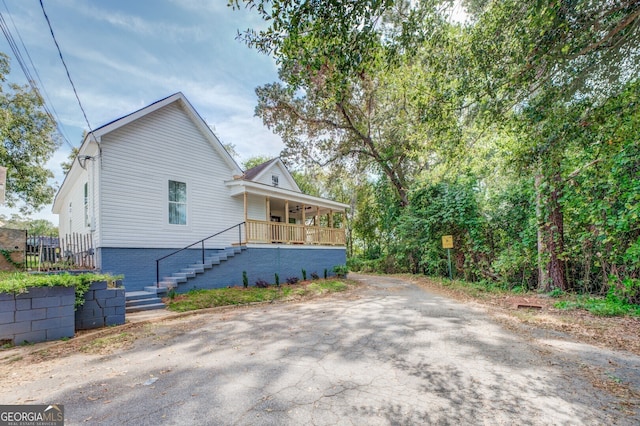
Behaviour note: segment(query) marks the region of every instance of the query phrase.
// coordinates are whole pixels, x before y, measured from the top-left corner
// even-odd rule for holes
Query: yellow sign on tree
[[[444,235],[446,236],[442,236],[442,247],[445,249],[451,249],[454,247],[453,244],[453,236],[451,235]]]

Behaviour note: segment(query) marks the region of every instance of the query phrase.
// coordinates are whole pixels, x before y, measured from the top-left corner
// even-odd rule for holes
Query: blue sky
[[[249,48],[235,38],[238,30],[264,25],[255,14],[245,10],[234,11],[226,6],[227,0],[83,0],[43,0],[45,8],[91,126],[95,128],[181,90],[224,143],[234,143],[241,161],[256,155],[277,156],[283,146],[280,138],[272,134],[253,113],[256,104],[255,87],[277,80],[277,69],[272,59]],[[56,111],[59,124],[72,146],[80,146],[82,132],[87,126],[67,78],[38,0],[2,0],[0,10],[19,45],[18,33],[24,43],[42,81],[47,104]],[[6,39],[0,39],[0,51],[10,55],[12,71],[7,81],[25,85],[27,81],[13,57]],[[60,184],[63,178],[60,163],[66,160],[70,147],[64,142],[48,165],[56,176],[55,183]],[[48,219],[57,223],[48,206],[32,217]],[[0,214],[11,215],[11,210],[0,207]]]

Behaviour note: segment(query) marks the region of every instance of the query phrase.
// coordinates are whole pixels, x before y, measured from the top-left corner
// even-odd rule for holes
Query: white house
[[[275,159],[244,172],[239,167],[182,93],[177,93],[102,126],[86,136],[74,162],[55,198],[53,212],[59,215],[60,234],[89,233],[92,237],[97,267],[104,272],[124,275],[124,285],[128,292],[151,286],[176,286],[181,289],[218,287],[241,284],[245,272],[251,284],[259,279],[272,283],[276,273],[283,282],[289,276],[301,277],[303,270],[320,274],[346,262],[344,229],[339,227],[347,205],[337,202],[304,194],[280,159]]]

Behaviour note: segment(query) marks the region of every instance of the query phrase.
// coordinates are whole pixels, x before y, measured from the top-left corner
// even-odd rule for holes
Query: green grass
[[[244,288],[238,287],[207,290],[193,290],[185,294],[176,296],[172,299],[166,300],[167,308],[172,311],[183,312],[214,307],[227,306],[287,299],[292,297],[311,296],[332,292],[344,291],[349,288],[349,284],[341,280],[318,280],[306,286],[294,285],[271,286],[267,288],[260,288],[254,287]]]
[[[618,316],[640,316],[640,305],[635,305],[627,303],[617,297],[612,292],[605,297],[591,297],[577,296],[575,301],[569,300],[560,301],[554,304],[555,308],[566,310],[583,309],[588,311],[597,316],[607,317]]]
[[[489,281],[469,282],[455,279],[451,280],[439,277],[429,277],[429,280],[447,288],[459,291],[475,298],[481,298],[485,295],[490,294],[501,294],[514,293],[507,289],[506,289],[495,283]],[[515,293],[522,293],[521,288],[516,288]]]

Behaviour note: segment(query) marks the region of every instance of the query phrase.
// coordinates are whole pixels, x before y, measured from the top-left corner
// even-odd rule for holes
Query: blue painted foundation
[[[332,248],[277,246],[268,247],[249,247],[229,259],[182,284],[177,288],[177,292],[185,292],[195,288],[221,288],[229,286],[242,285],[242,272],[246,270],[250,286],[260,279],[271,283],[275,283],[275,273],[279,275],[280,283],[285,284],[288,277],[297,277],[302,280],[302,269],[306,270],[308,280],[314,272],[323,278],[325,268],[329,276],[333,275],[333,266],[346,264],[346,251],[344,247]],[[124,275],[123,283],[127,291],[135,291],[154,284],[156,280],[156,259],[174,251],[174,249],[99,248],[97,253],[101,258],[101,272]],[[186,250],[161,262],[161,278],[188,266],[201,261],[201,250]],[[206,255],[214,255],[217,250],[206,250]]]

